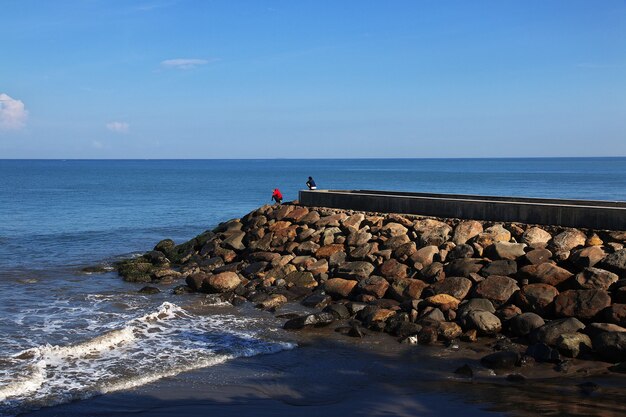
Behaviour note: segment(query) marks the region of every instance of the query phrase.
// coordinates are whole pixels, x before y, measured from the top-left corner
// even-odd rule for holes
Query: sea
[[[123,282],[111,268],[116,260],[140,255],[166,237],[181,243],[229,219],[240,217],[262,205],[269,204],[273,188],[279,188],[287,201],[297,199],[309,175],[315,178],[319,189],[372,189],[401,191],[626,201],[626,157],[605,158],[426,159],[116,160],[0,160],[0,415],[11,415],[121,390],[126,390],[184,372],[260,354],[275,354],[298,347],[273,316],[247,307],[246,313],[207,295],[173,295],[168,285],[157,295],[138,294],[141,285]],[[104,273],[85,273],[82,268],[98,264],[110,270]]]

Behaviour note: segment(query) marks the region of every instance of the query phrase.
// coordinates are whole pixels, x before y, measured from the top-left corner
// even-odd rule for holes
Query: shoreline
[[[449,370],[467,362],[467,352],[445,351],[438,347],[425,347],[418,351],[407,345],[396,344],[382,333],[371,333],[363,340],[343,338],[330,327],[295,333],[300,347],[289,351],[232,360],[219,365],[187,372],[126,391],[117,392],[34,411],[23,415],[35,417],[70,416],[163,416],[178,415],[201,416],[209,412],[222,416],[254,415],[263,416],[294,415],[310,416],[325,415],[331,416],[360,415],[434,416],[463,414],[471,417],[502,416],[522,417],[560,412],[571,415],[611,417],[621,415],[623,402],[626,398],[615,376],[539,378],[531,381],[511,383],[503,377],[494,378],[487,376],[471,379],[456,376]],[[471,365],[479,367],[479,353],[474,351]]]

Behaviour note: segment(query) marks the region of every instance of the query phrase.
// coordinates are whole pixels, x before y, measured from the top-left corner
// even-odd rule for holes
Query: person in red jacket
[[[283,197],[279,189],[277,188],[275,189],[274,190],[271,199],[275,201],[277,202],[275,203],[281,204],[282,202]]]

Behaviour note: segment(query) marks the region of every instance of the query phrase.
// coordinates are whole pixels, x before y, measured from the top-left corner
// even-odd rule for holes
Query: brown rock
[[[292,224],[290,221],[276,221],[276,222],[270,225],[269,228],[270,232],[275,232],[281,230],[289,228]]]
[[[398,247],[393,253],[394,257],[402,262],[403,262],[410,258],[417,250],[415,242],[408,242]]]
[[[439,294],[426,298],[426,302],[431,305],[441,308],[445,310],[452,309],[457,309],[460,302],[459,300],[452,296],[447,294]]]
[[[277,309],[287,302],[287,298],[281,294],[272,294],[266,299],[257,304],[256,307],[267,310],[273,310]]]
[[[445,266],[445,274],[448,276],[457,276],[468,277],[472,273],[478,273],[483,267],[481,259],[471,258],[460,258],[462,259],[457,259],[451,262]]]
[[[357,261],[353,262],[347,262],[339,266],[337,270],[337,276],[349,279],[360,280],[369,277],[375,269],[373,265],[370,263],[362,261]]]
[[[608,308],[604,312],[606,320],[611,323],[618,325],[622,327],[626,327],[626,304],[619,304],[615,303],[617,304],[613,304]]]
[[[348,236],[346,240],[346,243],[351,246],[362,246],[368,242],[372,239],[372,235],[365,227],[364,229],[352,231]]]
[[[526,278],[532,283],[543,283],[556,286],[573,276],[574,275],[567,270],[548,262],[537,265],[530,265],[520,268],[519,274],[521,277]]]
[[[407,273],[408,267],[394,259],[389,259],[383,263],[380,269],[383,276],[390,279],[401,279],[407,277]]]
[[[472,287],[472,282],[468,278],[460,277],[448,277],[443,280],[432,285],[431,288],[434,294],[447,294],[459,300],[463,300],[468,294]]]
[[[496,242],[495,243],[485,248],[485,253],[488,257],[492,259],[509,260],[515,260],[525,255],[524,249],[527,245],[522,243]]]
[[[202,284],[202,290],[212,293],[220,293],[233,290],[238,287],[241,282],[241,280],[237,274],[233,272],[224,272],[214,275],[210,275],[206,278],[204,280]]]
[[[392,222],[385,224],[381,229],[381,232],[390,237],[402,235],[406,235],[408,231],[408,229],[404,226],[398,223]]]
[[[338,252],[343,252],[344,250],[344,246],[340,244],[332,244],[330,245],[322,246],[315,252],[315,256],[317,259],[324,258],[328,259],[329,258],[334,254]]]
[[[545,248],[549,242],[552,238],[551,234],[544,230],[538,227],[531,227],[523,233],[522,238],[522,242],[527,244],[530,248],[537,249]]]
[[[277,220],[281,220],[285,218],[284,217],[295,209],[295,206],[291,205],[281,205],[281,206],[274,210],[270,216],[269,217]]]
[[[554,300],[555,314],[559,317],[575,317],[581,319],[591,319],[596,316],[599,312],[611,304],[611,299],[607,291],[599,290],[568,290],[559,294]]]
[[[591,246],[580,249],[572,251],[570,259],[575,265],[582,267],[592,267],[601,261],[606,256],[606,252],[599,246]]]
[[[499,306],[508,301],[515,292],[519,290],[517,283],[514,279],[508,277],[493,275],[478,283],[475,288],[474,292],[476,297],[481,298],[485,298],[491,301],[495,306]]]
[[[579,230],[575,229],[569,229],[555,236],[552,240],[551,245],[555,250],[557,252],[567,252],[579,246],[584,246],[586,241],[586,235]]]
[[[410,239],[408,235],[397,235],[399,236],[395,236],[391,237],[384,241],[384,247],[393,250],[395,250],[402,245],[410,242]]]
[[[318,228],[331,226],[340,226],[341,222],[343,222],[348,216],[344,213],[339,213],[331,215],[322,217],[314,224]]]
[[[366,260],[372,262],[375,258],[373,254],[379,250],[377,242],[371,242],[354,248],[350,250],[350,258],[357,260]]]
[[[286,264],[286,265],[274,267],[274,268],[266,272],[265,277],[267,279],[283,279],[289,274],[296,271],[296,267],[290,264]]]
[[[469,240],[483,232],[483,227],[481,223],[477,221],[473,220],[459,222],[455,229],[452,240],[456,245],[465,244]]]
[[[430,245],[417,250],[411,257],[411,261],[421,264],[424,267],[426,267],[433,263],[434,256],[439,253],[438,246]]]
[[[457,323],[451,322],[441,322],[438,328],[438,334],[440,338],[444,340],[449,341],[459,338],[463,332],[461,327]]]
[[[511,235],[509,231],[505,229],[502,225],[498,224],[485,229],[485,231],[477,235],[474,239],[474,241],[484,248],[494,243],[499,242],[509,242],[511,238]]]
[[[444,243],[449,239],[449,235],[451,228],[449,225],[443,222],[431,219],[416,220],[413,225],[414,230],[418,233],[420,246],[434,245],[438,246]]]
[[[346,218],[342,223],[343,227],[347,228],[358,229],[360,228],[361,223],[365,220],[365,216],[361,213],[357,213]]]
[[[552,252],[547,249],[535,249],[530,251],[525,254],[525,259],[531,264],[536,265],[544,263],[549,261],[552,256]]]
[[[446,275],[443,264],[438,262],[434,262],[426,267],[420,270],[421,277],[429,282],[435,282],[440,281],[444,279]]]
[[[320,221],[320,216],[318,212],[317,211],[309,210],[309,213],[302,217],[299,221],[301,223],[308,224],[310,225],[315,224],[319,219]]]
[[[312,273],[308,272],[294,271],[285,276],[284,279],[287,282],[288,286],[292,286],[312,289],[318,286],[317,282],[314,278]]]
[[[420,299],[423,291],[429,285],[423,281],[415,279],[406,279],[400,279],[393,281],[390,285],[388,292],[389,296],[398,301],[403,301],[407,299],[412,300]]]
[[[535,313],[542,316],[551,315],[551,311],[552,303],[559,292],[556,288],[550,285],[538,283],[536,284],[530,284],[523,286],[517,296],[516,303],[520,306],[523,311]]]
[[[608,290],[613,283],[617,282],[619,278],[618,275],[602,269],[590,267],[575,276],[575,279],[581,289],[593,289]]]
[[[351,293],[354,288],[357,284],[357,281],[353,280],[348,280],[340,278],[331,278],[326,281],[324,285],[325,291],[332,296],[342,298],[347,298]]]
[[[329,269],[329,265],[327,260],[323,259],[320,259],[306,267],[307,271],[311,272],[314,276],[318,276],[318,275],[327,273]]]
[[[310,255],[314,254],[320,249],[320,245],[310,241],[309,241],[299,244],[294,250],[296,254],[301,255]]]
[[[389,287],[389,283],[383,277],[377,276],[371,276],[360,281],[357,286],[358,292],[364,294],[372,295],[378,298],[383,298]]]
[[[593,233],[592,236],[588,237],[585,243],[585,246],[599,246],[603,245],[604,242],[602,240],[596,233]]]
[[[296,207],[288,213],[282,219],[287,220],[298,223],[300,221],[308,214],[309,214],[309,209],[305,207]]]

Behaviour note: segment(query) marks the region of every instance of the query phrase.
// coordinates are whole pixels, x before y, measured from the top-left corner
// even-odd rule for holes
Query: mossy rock
[[[144,258],[136,258],[138,259],[125,260],[117,264],[118,273],[123,277],[125,281],[132,282],[152,282],[152,273],[154,269],[154,266]]]

